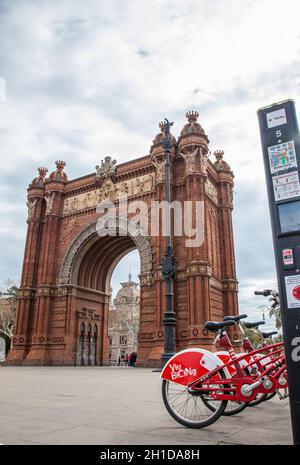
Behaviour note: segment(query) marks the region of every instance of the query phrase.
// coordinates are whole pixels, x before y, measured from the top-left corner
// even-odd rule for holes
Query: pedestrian
[[[137,358],[137,353],[135,352],[134,351],[131,355],[130,362],[132,367],[135,367],[135,365]]]
[[[133,360],[133,356],[134,352],[132,352],[129,357],[129,366],[131,366],[132,368],[133,364],[132,366]]]

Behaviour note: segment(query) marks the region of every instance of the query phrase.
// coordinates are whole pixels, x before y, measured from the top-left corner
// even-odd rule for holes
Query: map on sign
[[[283,143],[268,147],[268,153],[271,172],[273,175],[278,173],[297,166],[296,152],[295,151],[294,141],[289,141]]]
[[[282,174],[276,175],[272,177],[273,183],[274,195],[275,201],[278,201],[292,198],[300,196],[300,185],[299,180],[298,171],[294,171],[286,174]]]

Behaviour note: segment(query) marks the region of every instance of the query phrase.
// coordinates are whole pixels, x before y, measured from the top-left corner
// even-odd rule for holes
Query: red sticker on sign
[[[293,290],[293,297],[298,300],[300,300],[300,285],[296,286]]]
[[[283,261],[284,265],[293,265],[293,253],[292,249],[283,249],[282,251]]]

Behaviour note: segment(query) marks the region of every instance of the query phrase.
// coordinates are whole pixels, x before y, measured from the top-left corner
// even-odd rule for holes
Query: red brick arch
[[[75,365],[81,349],[85,355],[84,364],[108,364],[108,343],[107,324],[111,274],[119,259],[135,247],[140,253],[141,306],[138,357],[139,363],[150,366],[159,365],[164,346],[165,283],[161,271],[161,264],[165,251],[165,239],[162,234],[161,215],[157,218],[159,235],[136,235],[130,232],[125,235],[120,234],[125,225],[121,222],[118,236],[98,237],[96,230],[98,215],[97,206],[102,199],[117,203],[117,195],[127,195],[129,204],[141,200],[147,205],[146,211],[149,216],[152,201],[162,202],[166,199],[164,139],[164,126],[160,125],[162,132],[155,137],[149,155],[119,165],[107,156],[93,173],[69,181],[66,174],[64,161],[56,161],[56,170],[47,177],[47,168],[39,168],[39,174],[28,187],[28,226],[13,348],[9,355],[7,364],[52,364]],[[206,319],[221,319],[226,314],[237,314],[237,283],[235,267],[232,225],[233,174],[221,151],[214,152],[216,161],[209,160],[208,137],[197,120],[198,112],[188,112],[188,121],[177,139],[172,135],[170,161],[171,198],[183,206],[185,201],[204,205],[205,234],[203,244],[187,248],[185,235],[172,237],[173,249],[177,262],[177,272],[174,284],[173,306],[177,316],[176,341],[177,350],[189,347],[205,346],[210,348],[213,339],[202,329]],[[97,334],[81,334],[83,328],[97,328]]]

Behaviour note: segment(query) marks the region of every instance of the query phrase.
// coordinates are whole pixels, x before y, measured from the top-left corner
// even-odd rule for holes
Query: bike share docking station
[[[300,140],[294,101],[287,100],[257,110],[258,115],[269,203],[277,274],[280,298],[280,303],[288,376],[289,394],[294,443],[300,445]]]

